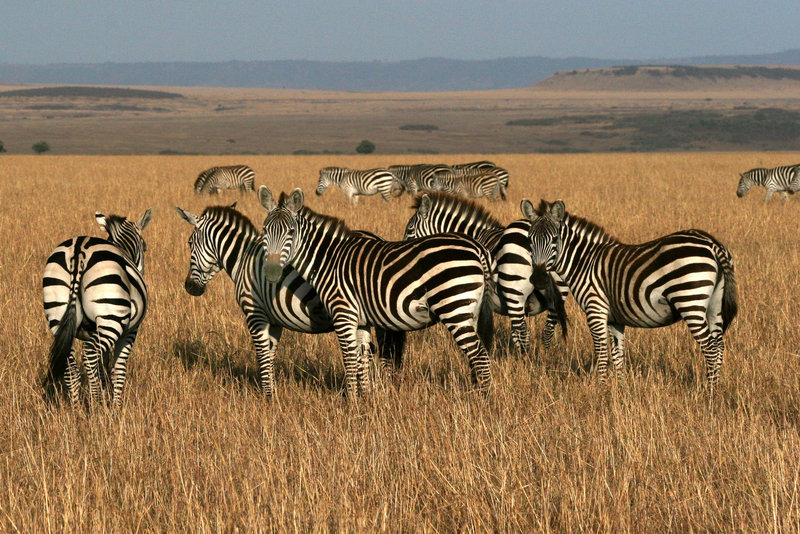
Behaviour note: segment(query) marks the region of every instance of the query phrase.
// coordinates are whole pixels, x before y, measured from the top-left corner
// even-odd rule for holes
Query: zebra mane
[[[303,204],[299,211],[302,216],[310,220],[314,223],[335,229],[339,234],[346,235],[361,235],[349,228],[343,220],[333,216],[318,213],[311,209],[307,205]],[[288,193],[281,192],[278,203],[279,206],[283,206],[289,197]]]
[[[591,241],[596,242],[602,241],[605,242],[621,242],[617,238],[612,235],[600,225],[582,217],[576,216],[566,212],[565,217],[564,224],[570,227],[584,235],[589,237]],[[539,205],[535,211],[540,216],[546,214],[552,203],[541,199]]]
[[[235,209],[229,206],[207,206],[203,212],[202,216],[208,215],[216,219],[228,219],[238,226],[242,228],[249,233],[258,233],[257,229],[250,219],[242,213]]]
[[[468,214],[476,218],[482,225],[497,228],[504,228],[501,222],[493,216],[483,207],[472,201],[445,192],[437,191],[426,191],[425,193],[431,200],[431,208],[432,210],[437,208],[449,212],[454,211],[461,214]],[[420,207],[422,194],[415,196],[412,208],[415,212]]]

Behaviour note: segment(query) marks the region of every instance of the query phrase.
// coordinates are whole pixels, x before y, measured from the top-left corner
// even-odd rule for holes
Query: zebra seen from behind
[[[507,190],[509,185],[509,172],[504,168],[497,166],[494,162],[486,160],[450,165],[451,169],[456,172],[473,173],[473,174],[479,171],[494,172],[498,177],[504,189]]]
[[[123,217],[96,213],[96,219],[101,228],[108,233],[108,239],[86,236],[75,237],[59,244],[46,262],[43,278],[43,305],[49,327],[54,336],[49,355],[48,367],[42,382],[47,397],[55,397],[59,384],[63,379],[67,387],[68,398],[74,407],[79,403],[81,375],[75,355],[74,338],[83,340],[83,360],[88,380],[91,400],[102,402],[101,380],[109,369],[101,369],[101,360],[104,366],[111,364],[110,374],[113,406],[120,407],[127,374],[127,361],[147,307],[147,289],[143,278],[145,245],[141,232],[148,226],[153,211],[149,208],[138,221],[132,222]]]
[[[705,360],[708,384],[712,386],[718,381],[724,350],[723,335],[737,314],[737,293],[732,255],[720,242],[706,232],[692,229],[673,233],[642,244],[624,244],[612,237],[596,224],[568,214],[562,201],[551,204],[542,201],[537,211],[528,200],[523,200],[521,207],[524,215],[531,221],[530,239],[531,257],[535,269],[554,271],[566,282],[586,316],[593,342],[598,374],[604,381],[607,374],[609,337],[611,344],[611,358],[618,374],[622,371],[624,360],[624,331],[626,326],[646,328],[665,326],[683,319],[700,347]]]
[[[250,192],[255,191],[254,185],[255,173],[252,168],[246,165],[233,165],[231,166],[219,166],[210,168],[203,171],[199,174],[194,184],[194,189],[196,193],[218,194],[221,189],[238,189],[243,192]]]
[[[512,341],[515,349],[521,352],[528,352],[530,348],[529,333],[526,317],[548,311],[548,316],[542,335],[543,345],[549,348],[552,344],[556,324],[561,323],[562,333],[566,338],[566,322],[563,299],[568,293],[566,286],[550,277],[536,279],[540,287],[535,287],[530,259],[529,232],[531,223],[526,219],[518,220],[505,227],[482,207],[474,203],[443,192],[430,192],[418,196],[412,207],[415,211],[406,225],[404,240],[440,233],[453,232],[466,234],[484,245],[493,256],[496,285],[490,293],[495,313],[509,317],[511,322]]]
[[[277,203],[267,187],[259,188],[259,200],[268,213],[264,222],[262,244],[266,252],[265,274],[268,280],[278,281],[289,264],[314,287],[332,320],[343,357],[348,395],[352,396],[369,388],[369,378],[362,360],[358,358],[356,332],[358,327],[369,325],[397,331],[419,330],[440,321],[444,324],[469,362],[473,381],[481,391],[487,392],[491,382],[489,356],[481,337],[490,345],[493,323],[486,287],[491,283],[490,255],[483,246],[466,236],[458,234],[442,234],[401,242],[387,242],[366,238],[351,231],[341,220],[316,213],[304,205],[304,196],[299,188],[288,195],[283,193]]]
[[[506,198],[505,189],[497,174],[492,171],[452,170],[451,171],[435,173],[433,189],[468,198],[479,198],[486,197],[493,200]]]
[[[270,398],[274,392],[274,358],[284,329],[305,333],[320,333],[333,331],[331,320],[314,289],[293,269],[287,266],[281,273],[278,282],[269,282],[264,274],[267,263],[260,241],[260,233],[247,217],[235,209],[236,203],[228,207],[208,206],[201,215],[195,215],[176,206],[177,215],[193,226],[193,230],[188,242],[191,254],[189,269],[184,286],[191,296],[202,296],[207,285],[220,270],[224,270],[233,281],[236,301],[243,313],[256,353],[259,387]],[[377,332],[380,339],[380,356],[394,366],[401,360],[405,334]],[[369,329],[363,328],[358,330],[359,357],[367,358],[371,354]]]
[[[364,170],[356,170],[343,167],[325,167],[320,170],[316,194],[321,196],[330,185],[337,185],[353,204],[357,204],[359,196],[370,196],[378,194],[386,201],[403,193],[405,187],[387,168],[379,168]]]
[[[765,168],[755,168],[741,174],[737,189],[737,197],[742,198],[752,186],[756,185],[766,188],[765,202],[768,202],[773,193],[778,192],[786,199],[788,194],[793,194],[800,189],[800,164],[788,166],[781,166],[769,169]]]

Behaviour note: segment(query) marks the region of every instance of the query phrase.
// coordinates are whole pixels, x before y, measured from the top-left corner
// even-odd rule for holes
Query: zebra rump
[[[250,192],[255,191],[254,185],[255,173],[252,168],[246,165],[233,165],[231,166],[216,166],[205,170],[200,173],[194,183],[194,189],[196,193],[206,192],[210,194],[216,194],[223,189],[239,189],[244,192]]]

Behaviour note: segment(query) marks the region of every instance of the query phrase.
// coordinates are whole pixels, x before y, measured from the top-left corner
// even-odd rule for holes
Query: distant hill
[[[800,90],[800,67],[736,66],[701,66],[674,65],[670,66],[632,66],[562,71],[536,84],[534,88],[538,90],[569,91],[682,91],[717,90],[731,91],[752,89],[769,90],[784,90],[789,89]]]
[[[0,83],[37,83],[91,85],[247,87],[363,91],[449,91],[503,89],[532,86],[560,71],[606,68],[621,65],[767,65],[800,66],[800,50],[789,50],[773,54],[726,56],[708,56],[693,58],[661,58],[642,61],[623,59],[522,57],[487,60],[458,60],[438,58],[388,62],[325,62],[300,60],[202,63],[196,62],[67,64],[31,65],[0,64]]]
[[[0,91],[0,97],[79,97],[102,98],[133,98],[156,99],[164,99],[183,98],[183,95],[172,92],[110,87],[61,86],[56,87],[47,87],[4,91]]]

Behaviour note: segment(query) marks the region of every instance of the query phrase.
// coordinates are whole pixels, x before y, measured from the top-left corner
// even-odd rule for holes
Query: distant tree
[[[2,153],[6,152],[6,149],[5,149],[2,141],[0,141],[0,153]]]
[[[356,148],[356,152],[360,154],[369,154],[375,151],[375,144],[368,140],[362,140],[360,144]]]
[[[35,153],[40,154],[44,153],[50,150],[50,147],[48,143],[43,141],[41,141],[32,145],[32,148]]]

